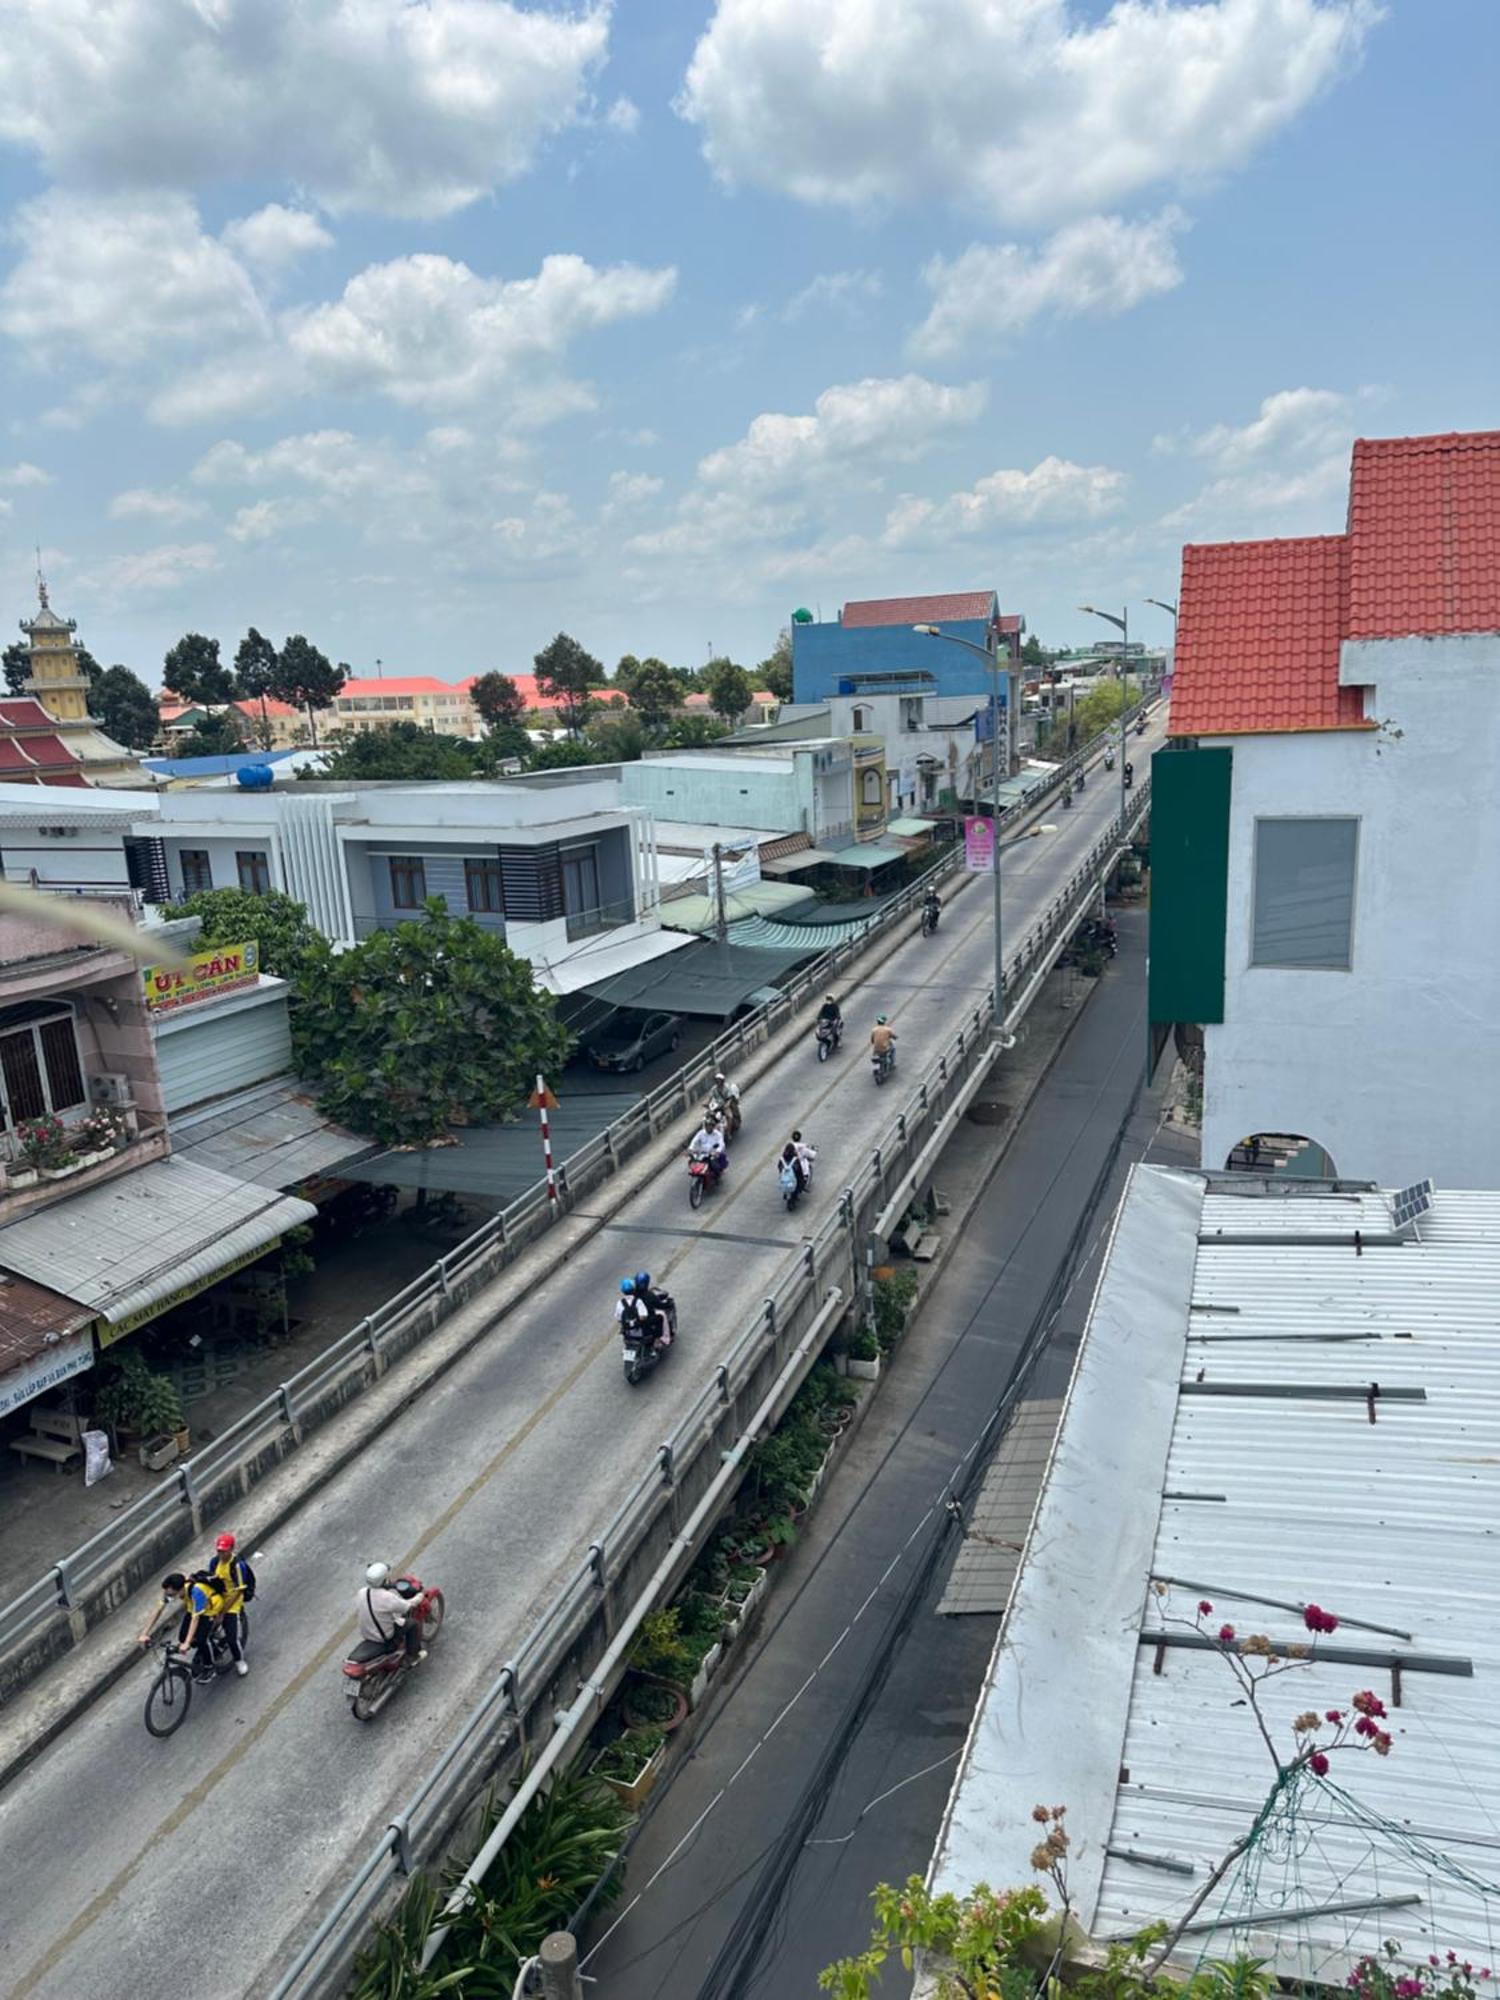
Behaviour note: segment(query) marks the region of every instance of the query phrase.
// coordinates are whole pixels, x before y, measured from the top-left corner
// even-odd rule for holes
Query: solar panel
[[[1428,1178],[1397,1191],[1392,1200],[1393,1225],[1398,1229],[1406,1227],[1431,1210],[1433,1203],[1433,1182]]]

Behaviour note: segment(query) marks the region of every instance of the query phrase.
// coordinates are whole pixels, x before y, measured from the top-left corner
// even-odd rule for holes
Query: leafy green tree
[[[275,673],[268,690],[272,695],[306,711],[313,747],[317,745],[316,710],[330,706],[348,677],[349,670],[346,664],[333,665],[321,651],[299,633],[287,638],[278,656]]]
[[[1049,664],[1052,656],[1043,647],[1035,634],[1028,633],[1023,642],[1020,655],[1023,666],[1039,669]]]
[[[729,732],[725,724],[711,716],[700,712],[688,712],[674,717],[668,728],[665,740],[669,748],[693,748],[704,747],[725,737]]]
[[[146,685],[124,665],[116,664],[99,672],[92,682],[89,694],[89,708],[107,734],[128,748],[142,750],[151,746],[160,732],[160,719],[157,705]]]
[[[259,702],[258,746],[269,750],[272,743],[272,733],[266,703],[273,690],[278,664],[278,655],[273,643],[251,625],[236,651],[234,669],[238,698]]]
[[[577,736],[590,711],[591,689],[606,682],[602,665],[569,635],[560,632],[534,659],[539,692],[557,705],[559,717],[572,736]]]
[[[5,646],[0,656],[0,665],[8,694],[14,696],[21,695],[24,684],[30,675],[30,648],[19,640]]]
[[[200,947],[235,945],[253,939],[259,944],[262,972],[291,979],[312,947],[322,942],[319,934],[308,921],[305,906],[280,891],[259,895],[228,888],[197,892],[178,906],[177,913],[202,917]]]
[[[615,712],[609,712],[592,717],[587,727],[586,739],[607,762],[637,761],[645,749],[645,731],[640,716],[629,708]]]
[[[232,707],[218,712],[204,715],[189,733],[174,744],[172,755],[183,758],[233,755],[245,750],[243,718]]]
[[[671,668],[658,659],[652,658],[639,664],[630,691],[632,705],[645,730],[651,733],[658,733],[680,708],[684,697],[681,681]]]
[[[221,662],[219,641],[199,633],[187,633],[168,650],[163,662],[165,686],[181,701],[188,704],[216,704],[230,702],[236,693],[233,672]]]
[[[465,745],[472,757],[475,776],[491,777],[499,774],[501,763],[516,758],[524,762],[531,756],[534,746],[526,730],[517,724],[504,724],[492,728],[480,742]]]
[[[530,965],[469,918],[450,918],[441,898],[430,898],[421,917],[384,931],[341,953],[320,939],[297,972],[294,1035],[300,1071],[314,1086],[325,1114],[386,1144],[414,1144],[439,1138],[456,1126],[502,1120],[522,1105],[537,1072],[556,1073],[568,1054],[571,1038],[556,1016],[553,999],[535,987]]]
[[[519,726],[525,711],[525,702],[520,690],[509,676],[493,671],[475,679],[470,689],[471,702],[491,732],[502,728]]]
[[[633,691],[635,679],[640,671],[642,663],[635,655],[627,653],[620,658],[611,680],[611,686],[633,701]]]
[[[437,734],[403,718],[375,731],[345,733],[327,755],[323,775],[340,780],[375,780],[388,779],[434,781],[463,779],[473,775],[476,767],[471,747],[466,741]]]
[[[789,628],[783,628],[777,638],[772,652],[756,669],[756,683],[771,693],[781,702],[790,702],[793,698],[792,640]]]
[[[579,740],[568,739],[554,741],[535,747],[530,756],[530,769],[545,770],[587,766],[603,760],[589,743]]]
[[[750,678],[742,668],[727,659],[715,659],[704,670],[704,684],[712,710],[727,723],[732,724],[750,707],[754,690]]]

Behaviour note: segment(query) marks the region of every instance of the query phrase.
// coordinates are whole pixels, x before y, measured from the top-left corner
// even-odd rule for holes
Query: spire
[[[36,559],[36,573],[37,587],[40,607],[44,612],[50,608],[47,585],[42,568],[40,548],[38,544],[35,549]]]

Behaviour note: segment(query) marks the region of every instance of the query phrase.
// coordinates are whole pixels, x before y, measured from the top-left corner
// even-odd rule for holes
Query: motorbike
[[[1061,796],[1061,805],[1066,809],[1070,809],[1073,802],[1072,791],[1070,787],[1065,786]]]
[[[401,1640],[392,1649],[377,1641],[361,1641],[343,1663],[344,1688],[354,1719],[368,1723],[389,1700],[412,1666]],[[441,1590],[424,1585],[416,1576],[406,1575],[394,1580],[393,1586],[412,1602],[410,1617],[417,1627],[422,1647],[430,1648],[442,1627],[445,1606]]]
[[[704,1108],[704,1118],[712,1116],[722,1127],[727,1144],[737,1135],[742,1122],[740,1105],[738,1097],[721,1097],[715,1089],[710,1094]]]
[[[1114,751],[1110,751],[1105,753],[1104,764],[1105,771],[1114,771],[1116,760]]]
[[[841,1041],[842,1027],[842,1020],[829,1021],[820,1018],[816,1024],[815,1031],[819,1063],[825,1062],[837,1049]]]
[[[921,933],[924,937],[932,935],[938,927],[940,916],[940,906],[933,902],[924,902],[921,921]]]
[[[700,1208],[705,1189],[716,1184],[723,1171],[723,1167],[708,1156],[690,1153],[688,1157],[688,1165],[690,1177],[689,1198],[691,1209]]]
[[[624,1376],[627,1383],[633,1386],[654,1368],[676,1342],[677,1311],[674,1299],[663,1294],[662,1309],[671,1339],[663,1343],[653,1328],[636,1323],[626,1323],[621,1326]]]
[[[1139,737],[1145,734],[1147,725],[1144,716],[1137,721],[1135,728],[1135,734]]]
[[[1133,783],[1133,766],[1129,761],[1124,765],[1123,776],[1123,782],[1126,789],[1130,788]]]
[[[872,1068],[876,1085],[882,1085],[893,1072],[896,1065],[896,1053],[893,1045],[882,1051],[872,1051]]]
[[[816,1151],[810,1148],[803,1160],[803,1174],[805,1187],[799,1187],[796,1173],[791,1162],[782,1159],[778,1161],[778,1180],[785,1206],[789,1212],[794,1209],[802,1193],[811,1191]]]
[[[1081,792],[1085,787],[1085,774],[1081,769],[1076,775],[1074,785],[1075,790]]]

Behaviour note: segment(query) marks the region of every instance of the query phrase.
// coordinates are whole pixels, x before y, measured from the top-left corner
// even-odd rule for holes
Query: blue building
[[[998,650],[1001,660],[1012,667],[1019,658],[1022,619],[1000,614],[996,592],[989,590],[847,603],[837,621],[815,622],[794,616],[792,624],[794,699],[797,704],[821,702],[837,696],[890,694],[948,696],[983,696],[991,691],[991,676],[984,660],[967,649],[913,630],[924,623],[986,651]],[[1002,683],[1002,702],[1008,697],[1010,673]]]

